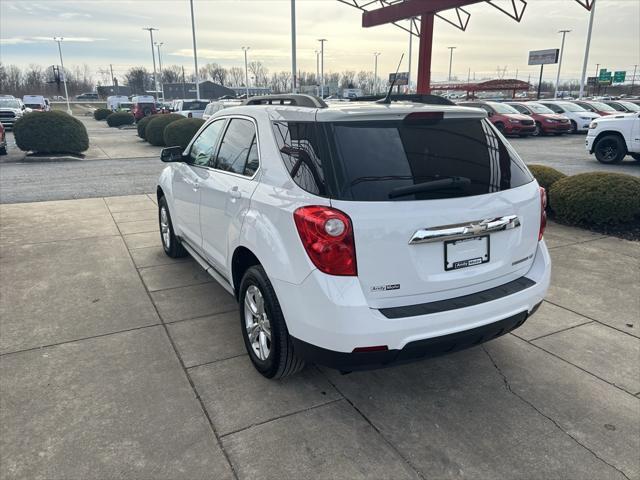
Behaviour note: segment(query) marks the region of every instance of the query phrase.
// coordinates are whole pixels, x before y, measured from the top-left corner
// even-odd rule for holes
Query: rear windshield
[[[208,102],[193,101],[191,102],[185,102],[183,103],[183,107],[182,109],[187,111],[204,110],[208,104]]]
[[[466,118],[412,121],[386,121],[315,123],[274,122],[274,130],[283,160],[293,180],[302,188],[314,194],[340,200],[363,201],[396,201],[452,198],[484,194],[517,187],[532,181],[532,177],[513,149],[501,140],[487,120]]]

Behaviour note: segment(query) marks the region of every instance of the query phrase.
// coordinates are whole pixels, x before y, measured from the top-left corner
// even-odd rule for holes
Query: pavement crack
[[[574,436],[562,427],[559,422],[543,412],[531,402],[515,391],[513,389],[507,377],[501,369],[484,344],[480,346],[489,359],[497,373],[502,379],[505,389],[540,415],[548,420],[559,430],[574,441],[578,445],[586,450],[590,453],[597,459],[620,473],[625,479],[630,480],[630,478],[622,470],[601,457],[593,450],[581,442]]]

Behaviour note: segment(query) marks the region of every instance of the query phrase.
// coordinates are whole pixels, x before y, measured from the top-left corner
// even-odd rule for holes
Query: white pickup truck
[[[621,162],[628,153],[635,161],[640,161],[640,113],[630,113],[628,114],[612,115],[599,118],[591,122],[586,139],[586,147],[590,154],[595,154],[597,160],[602,163],[606,164],[617,163]]]

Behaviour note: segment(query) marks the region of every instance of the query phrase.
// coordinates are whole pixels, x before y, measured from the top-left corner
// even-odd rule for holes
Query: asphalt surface
[[[109,146],[114,149],[115,153],[108,152],[112,158],[98,158],[87,160],[70,160],[51,162],[44,162],[37,159],[24,159],[24,154],[17,152],[11,134],[9,138],[9,156],[0,158],[0,203],[15,203],[139,194],[154,192],[157,178],[164,166],[155,155],[156,151],[148,151],[149,146],[138,139],[133,131],[114,131],[98,124],[91,119],[82,119],[88,124],[91,143],[105,149]],[[548,165],[570,175],[593,171],[606,171],[640,176],[640,163],[633,160],[629,156],[619,165],[602,165],[584,149],[584,134],[558,137],[526,138],[514,138],[508,139],[526,163]],[[124,151],[138,152],[147,158],[113,158],[114,155]]]

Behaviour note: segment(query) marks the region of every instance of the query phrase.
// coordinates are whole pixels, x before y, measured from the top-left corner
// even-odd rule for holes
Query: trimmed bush
[[[556,217],[559,221],[569,224],[590,227],[614,227],[627,223],[640,221],[640,178],[622,174],[598,172],[591,172],[568,177],[557,181],[552,185],[551,189]]]
[[[182,120],[178,120],[169,124],[165,127],[163,136],[165,145],[168,146],[180,146],[185,149],[193,137],[205,122],[204,120],[197,118],[185,118]]]
[[[145,130],[146,140],[153,145],[158,146],[165,146],[164,141],[164,130],[166,126],[175,121],[182,120],[186,117],[178,114],[162,114],[155,116],[149,122]]]
[[[155,118],[158,115],[149,115],[151,116],[146,116],[137,121],[137,132],[138,136],[144,140],[146,140],[146,127],[151,119]]]
[[[95,120],[99,121],[104,120],[112,113],[113,113],[110,109],[104,108],[99,108],[95,110],[93,115]]]
[[[124,125],[132,125],[134,122],[134,117],[131,113],[127,112],[114,112],[109,115],[106,119],[107,123],[110,127],[116,127]]]
[[[86,129],[81,121],[62,111],[28,113],[16,121],[13,128],[16,144],[21,150],[42,153],[73,153],[78,154],[89,149],[89,141]]]
[[[552,185],[557,181],[563,178],[566,178],[566,175],[559,171],[551,167],[540,165],[528,165],[529,169],[539,183],[547,192],[547,201],[548,209],[553,210],[551,200],[550,190]]]

